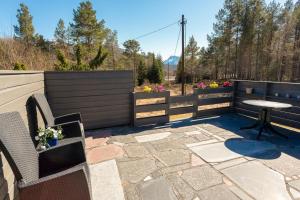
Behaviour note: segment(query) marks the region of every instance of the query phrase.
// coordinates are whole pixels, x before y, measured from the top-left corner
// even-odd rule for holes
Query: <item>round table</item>
[[[260,108],[260,111],[258,119],[256,123],[250,126],[240,128],[242,129],[240,130],[251,129],[259,127],[259,132],[257,136],[258,141],[259,140],[263,130],[269,130],[275,134],[276,134],[282,137],[286,138],[288,137],[280,133],[276,130],[274,128],[271,124],[271,118],[270,113],[272,109],[276,109],[278,110],[287,108],[291,108],[293,106],[290,104],[282,103],[278,102],[263,100],[244,100],[246,101],[242,101],[242,103],[248,105],[258,107]]]

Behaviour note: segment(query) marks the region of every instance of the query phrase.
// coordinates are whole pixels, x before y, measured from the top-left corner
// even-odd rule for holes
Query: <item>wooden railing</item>
[[[295,128],[300,128],[300,83],[273,82],[246,81],[234,81],[235,89],[234,94],[234,108],[237,113],[252,117],[257,117],[259,112],[258,108],[252,106],[248,106],[242,103],[243,100],[250,99],[260,99],[273,101],[287,103],[288,103],[294,106],[288,109],[278,110],[272,110],[271,115],[272,122],[288,126]],[[253,92],[250,94],[246,94],[246,88],[252,88]]]
[[[192,113],[192,117],[203,117],[216,115],[232,111],[232,103],[233,97],[232,93],[233,89],[232,87],[221,87],[223,88],[210,89],[194,89],[193,95],[183,96],[171,96],[169,91],[158,93],[152,93],[136,92],[132,94],[133,100],[133,122],[134,126],[140,126],[156,124],[162,124],[166,123],[170,121],[170,116],[177,115]],[[161,111],[159,115],[153,116],[145,114],[146,115],[138,116],[142,113],[149,113],[157,111]],[[140,105],[137,101],[145,101],[142,103],[147,103],[147,102],[158,98],[161,98],[154,103]],[[226,104],[225,106],[219,107],[211,107],[214,105],[219,105],[222,104]]]

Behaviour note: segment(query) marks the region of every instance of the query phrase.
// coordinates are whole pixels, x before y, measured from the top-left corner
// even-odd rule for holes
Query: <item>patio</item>
[[[284,131],[289,136],[288,140],[264,133],[260,141],[255,140],[257,132],[253,130],[246,130],[240,131],[239,128],[252,122],[252,119],[233,114],[224,115],[210,118],[179,121],[159,127],[153,127],[149,129],[122,127],[110,128],[86,132],[86,153],[91,169],[91,177],[94,199],[163,200],[172,200],[176,199],[189,200],[231,200],[240,199],[244,200],[251,199],[265,200],[288,199],[300,199],[300,146],[299,142],[300,134]]]
[[[193,94],[185,96],[172,96],[169,91],[148,93],[134,91],[131,71],[100,72],[3,72],[0,77],[0,104],[0,112],[4,117],[8,113],[14,112],[24,124],[21,132],[15,134],[25,135],[30,147],[37,128],[60,123],[61,116],[74,113],[75,121],[69,120],[70,126],[73,130],[64,129],[66,138],[56,148],[61,148],[71,140],[81,148],[72,146],[72,151],[56,155],[64,158],[59,161],[64,164],[70,156],[84,155],[84,147],[90,170],[89,177],[86,169],[80,171],[81,178],[75,178],[65,184],[63,188],[70,187],[64,195],[69,199],[87,199],[81,197],[90,195],[90,187],[95,200],[137,200],[166,200],[170,199],[189,200],[271,199],[300,199],[300,134],[294,132],[300,129],[299,115],[300,111],[300,85],[293,83],[235,81],[233,87],[194,89]],[[259,108],[245,105],[243,101],[248,99],[273,101],[291,104],[292,108],[278,110],[273,108],[270,114],[270,121],[285,126],[279,130],[290,138],[286,139],[264,132],[260,141],[256,140],[257,130],[240,130],[240,128],[253,123],[252,119],[258,116]],[[16,183],[25,180],[28,184],[31,180],[21,179],[17,171],[13,169],[2,151],[0,155],[0,199],[17,199],[20,194],[24,199],[43,190],[44,197],[51,199],[51,195],[47,195],[47,187],[38,188],[36,193],[24,193]],[[44,97],[44,105],[50,104],[44,112],[36,103],[36,93]],[[1,125],[14,132],[15,119]],[[11,142],[6,131],[2,131],[2,141]],[[171,121],[187,114],[192,118],[180,121]],[[82,188],[86,188],[84,196],[76,196],[75,190],[80,192]],[[85,156],[81,156],[81,164],[88,168]],[[248,88],[253,89],[251,94],[245,93]],[[44,117],[51,109],[50,118]],[[287,130],[286,127],[294,127],[293,131]],[[57,157],[47,162],[58,161]],[[31,152],[36,152],[35,148],[31,148]],[[16,140],[16,144],[24,140]],[[24,162],[29,161],[21,157]],[[75,162],[77,159],[68,159]],[[11,148],[11,153],[16,149]],[[53,191],[59,191],[54,187]],[[22,148],[19,153],[23,153]]]

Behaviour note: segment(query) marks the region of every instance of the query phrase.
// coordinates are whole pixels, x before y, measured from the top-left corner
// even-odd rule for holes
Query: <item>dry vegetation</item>
[[[15,63],[21,63],[25,65],[27,69],[36,70],[48,70],[53,68],[55,61],[56,63],[56,58],[54,53],[48,52],[36,47],[32,46],[28,46],[21,42],[13,39],[5,38],[6,39],[2,39],[4,38],[0,39],[0,69],[9,70],[13,69],[13,67]]]

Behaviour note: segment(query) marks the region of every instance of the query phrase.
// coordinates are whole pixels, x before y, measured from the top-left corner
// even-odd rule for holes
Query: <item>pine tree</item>
[[[140,61],[138,66],[137,73],[137,78],[138,84],[139,86],[143,85],[144,82],[147,76],[147,73],[145,63],[142,61]]]
[[[134,74],[134,78],[136,81],[136,66],[137,54],[140,50],[140,45],[138,41],[134,40],[128,40],[124,42],[123,45],[125,48],[124,54],[132,63],[132,67]]]
[[[189,74],[191,78],[191,82],[194,83],[196,80],[196,74],[198,73],[197,69],[199,61],[198,60],[199,56],[199,52],[200,48],[197,43],[193,36],[189,39],[189,40],[188,44],[187,44],[185,52],[186,56],[186,70]]]
[[[107,59],[108,67],[112,67],[114,70],[117,69],[118,63],[117,61],[120,56],[119,53],[119,48],[118,44],[117,31],[109,31],[105,42],[105,46],[109,51]]]
[[[90,61],[89,66],[90,69],[94,70],[100,67],[103,63],[106,58],[107,58],[108,54],[108,53],[104,51],[103,47],[100,44],[97,55],[96,56],[93,60]]]
[[[93,8],[92,3],[89,1],[84,1],[86,2],[81,2],[79,6],[76,10],[73,10],[73,20],[74,22],[70,24],[72,31],[72,36],[74,40],[75,41],[87,47],[89,51],[95,46],[93,45],[102,44],[106,36],[106,32],[107,32],[104,25],[105,24],[104,20],[98,21],[96,17],[96,12]]]
[[[162,83],[164,78],[163,69],[163,64],[162,59],[159,55],[158,58],[155,58],[155,55],[153,55],[153,63],[151,67],[148,72],[148,74],[147,76],[150,83],[154,83],[158,84]]]
[[[56,54],[57,58],[57,60],[60,62],[57,64],[55,64],[55,70],[58,71],[68,71],[69,69],[69,65],[63,53],[61,52],[63,51],[57,50]]]
[[[59,19],[57,26],[55,30],[54,37],[56,41],[59,45],[64,46],[67,41],[66,33],[66,29],[64,23],[65,22],[61,19]]]
[[[34,28],[32,22],[33,17],[31,15],[28,8],[25,4],[21,3],[20,6],[21,7],[17,10],[17,14],[16,16],[18,21],[18,25],[15,25],[14,28],[15,33],[15,37],[20,39],[25,42],[28,43],[32,42],[34,37]]]

